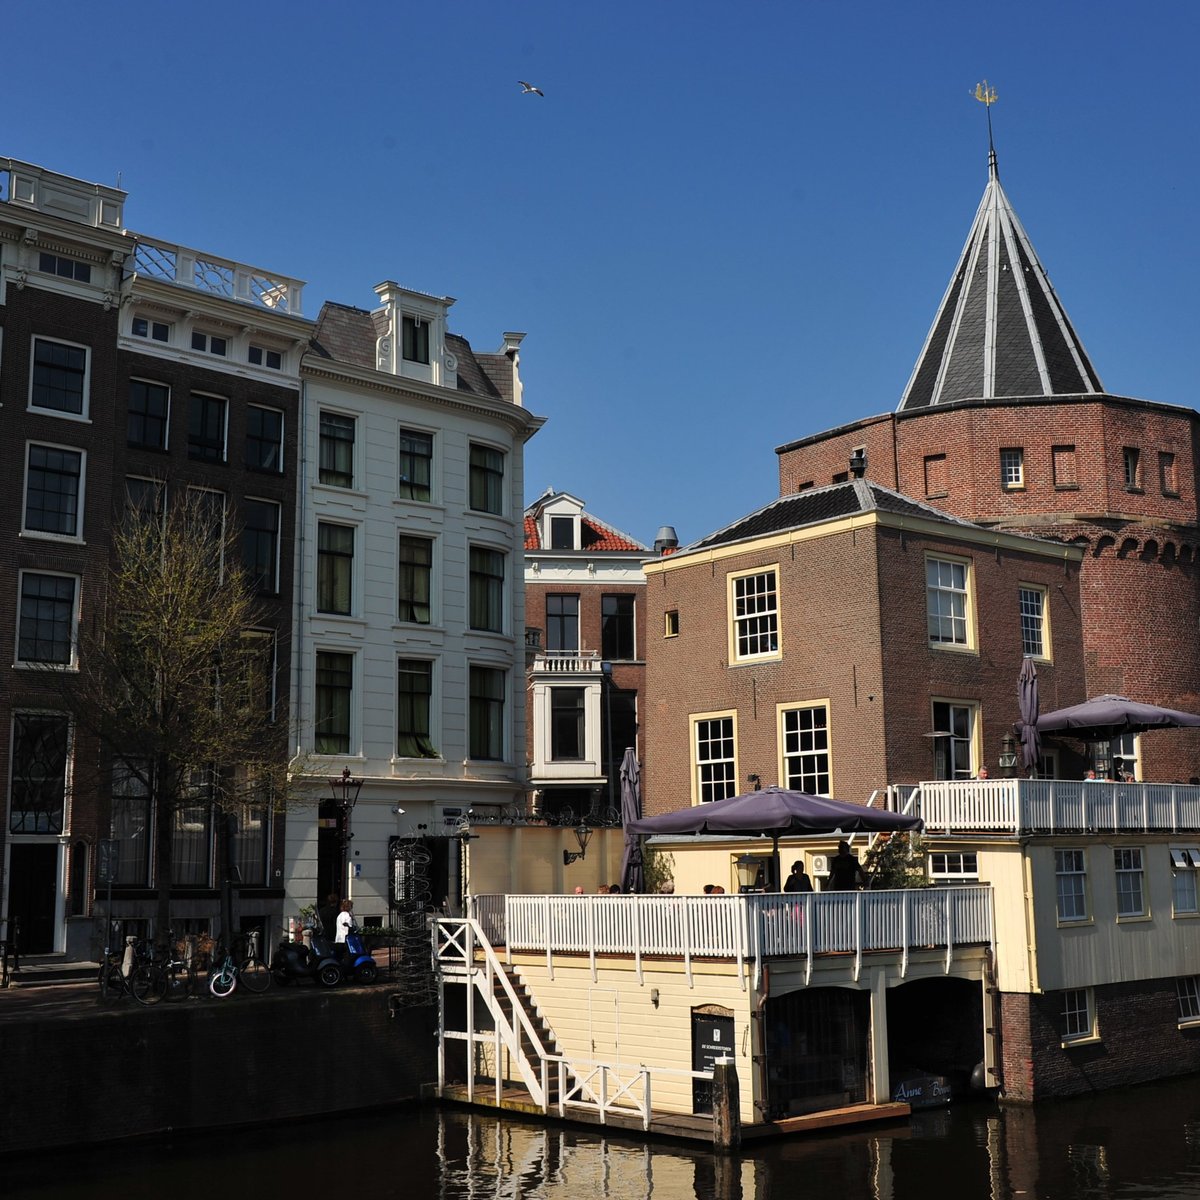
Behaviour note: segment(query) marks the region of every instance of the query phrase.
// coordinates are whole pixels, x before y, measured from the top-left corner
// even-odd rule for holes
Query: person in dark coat
[[[830,861],[830,870],[828,882],[828,890],[854,890],[863,886],[865,882],[865,876],[856,856],[851,851],[848,842],[842,840],[838,845],[838,852]]]
[[[813,892],[813,887],[810,877],[806,873],[803,861],[797,861],[792,864],[791,872],[784,885],[784,892],[798,893]]]

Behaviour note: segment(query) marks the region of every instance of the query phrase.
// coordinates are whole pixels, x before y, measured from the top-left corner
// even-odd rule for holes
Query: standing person
[[[322,935],[327,938],[334,934],[339,910],[339,900],[336,892],[330,892],[326,898],[326,902],[318,908],[317,913]]]
[[[798,860],[792,864],[791,872],[784,885],[783,892],[791,892],[800,893],[813,891],[811,879],[806,873],[803,861]]]
[[[335,946],[345,946],[348,934],[354,925],[353,908],[353,902],[349,899],[343,899],[340,905],[340,910],[336,919]]]
[[[865,881],[865,876],[856,856],[852,853],[848,842],[843,840],[838,843],[838,853],[830,860],[828,886],[829,890],[854,890],[862,886]]]

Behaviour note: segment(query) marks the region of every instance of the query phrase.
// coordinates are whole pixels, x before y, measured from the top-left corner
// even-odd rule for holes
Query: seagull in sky
[[[541,89],[525,81],[518,81],[523,90],[523,94],[535,94],[544,98],[544,94]]]

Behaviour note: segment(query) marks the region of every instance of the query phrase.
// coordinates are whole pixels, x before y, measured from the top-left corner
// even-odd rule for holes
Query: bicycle
[[[173,931],[168,931],[166,949],[160,954],[151,955],[150,960],[139,965],[132,975],[132,990],[135,999],[146,1005],[153,1005],[164,999],[171,1002],[184,1000],[194,993],[195,973],[186,944],[177,942]]]
[[[125,938],[126,950],[121,952],[106,946],[97,979],[102,1001],[111,1001],[131,994],[142,1003],[155,1003],[149,997],[152,990],[143,985],[141,998],[134,988],[134,982],[140,972],[150,965],[150,954],[145,944],[132,935]],[[127,967],[126,957],[132,958]]]
[[[238,978],[251,992],[262,993],[271,987],[273,979],[268,963],[261,958],[259,949],[260,931],[256,929],[243,936],[243,952],[239,957],[237,971]]]

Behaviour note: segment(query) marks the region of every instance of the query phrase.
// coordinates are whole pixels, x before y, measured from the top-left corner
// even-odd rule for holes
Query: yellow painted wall
[[[597,964],[597,978],[593,980],[588,960],[556,957],[551,983],[544,957],[514,954],[514,962],[539,1011],[554,1032],[561,1053],[568,1057],[691,1070],[691,1010],[702,1005],[719,1005],[733,1012],[736,1045],[733,1049],[740,1085],[741,1119],[746,1125],[759,1119],[753,1102],[758,1098],[752,1055],[758,1052],[753,1021],[753,990],[741,988],[735,963],[693,963],[693,984],[689,987],[683,963],[643,963],[643,982],[639,984],[632,961],[607,960]],[[692,1112],[692,1082],[689,1078],[664,1076],[653,1080],[652,1105],[657,1110],[685,1113]],[[652,989],[660,994],[657,1007],[652,1003]]]
[[[467,892],[472,895],[505,894],[572,894],[576,886],[583,886],[588,893],[595,893],[600,884],[619,883],[624,841],[621,829],[595,828],[584,858],[564,867],[563,850],[578,852],[578,843],[572,828],[537,826],[475,824],[471,826],[467,855]]]

